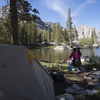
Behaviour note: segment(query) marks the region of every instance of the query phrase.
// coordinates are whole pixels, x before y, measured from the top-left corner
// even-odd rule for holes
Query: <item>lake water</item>
[[[38,60],[46,60],[50,62],[53,62],[61,60],[68,60],[69,56],[72,51],[73,50],[54,50],[53,48],[51,49],[45,48],[41,48],[39,49],[30,49],[30,50],[33,54]],[[82,57],[80,58],[83,58],[83,56],[89,55],[87,56],[96,55],[100,56],[100,48],[94,48],[92,49],[80,49],[81,53],[82,53]]]

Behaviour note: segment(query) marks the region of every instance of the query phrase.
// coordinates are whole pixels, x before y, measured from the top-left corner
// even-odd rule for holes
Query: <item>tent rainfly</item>
[[[4,45],[0,44],[0,100],[55,100],[54,89],[53,85],[53,81],[49,74],[48,73],[45,69],[37,60],[33,55],[27,48],[22,46],[18,46]]]

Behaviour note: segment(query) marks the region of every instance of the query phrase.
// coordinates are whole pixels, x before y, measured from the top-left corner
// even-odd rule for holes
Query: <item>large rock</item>
[[[81,25],[77,27],[76,28],[76,29],[78,33],[78,38],[83,38],[84,35],[87,39],[88,36],[90,39],[91,35],[91,34],[94,29],[93,27],[90,27],[86,25]],[[100,41],[100,30],[96,29],[95,29],[98,41],[99,39]]]
[[[66,93],[75,94],[83,94],[85,91],[85,89],[81,87],[77,86],[79,85],[73,84],[73,86],[69,87],[66,89],[65,90]]]
[[[56,100],[74,100],[74,97],[70,94],[66,93],[61,95],[56,96]]]
[[[0,9],[0,18],[5,18],[5,15],[6,17],[9,13],[10,7],[10,5],[5,5],[7,6],[2,6]]]
[[[38,29],[42,30],[46,29],[44,30],[48,30],[48,26],[50,29],[50,31],[52,31],[53,23],[51,22],[45,22],[40,19],[36,22],[36,24]]]
[[[85,72],[87,70],[82,66],[80,66],[80,70],[81,72]]]

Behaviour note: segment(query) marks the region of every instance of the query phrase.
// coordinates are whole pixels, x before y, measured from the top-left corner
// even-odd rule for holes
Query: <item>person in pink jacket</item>
[[[78,67],[78,68],[80,71],[81,61],[80,59],[82,54],[80,51],[80,50],[79,46],[74,46],[73,49],[73,53],[72,51],[69,57],[70,65],[71,63],[74,67]],[[73,58],[73,59],[72,60],[72,58]]]

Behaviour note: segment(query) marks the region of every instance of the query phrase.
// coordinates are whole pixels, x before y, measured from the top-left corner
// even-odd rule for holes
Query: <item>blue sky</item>
[[[37,14],[41,19],[42,20],[46,22],[53,22],[51,23],[57,22],[55,23],[60,22],[60,26],[61,24],[65,29],[66,27],[66,22],[68,14],[68,10],[70,7],[71,11],[71,15],[73,24],[74,27],[74,23],[76,27],[82,25],[87,25],[91,27],[95,27],[95,28],[100,30],[100,0],[28,0],[31,4],[33,8],[35,8],[40,11],[38,12],[41,14]],[[7,4],[6,1],[7,0],[0,0],[0,7],[3,6],[5,6]]]

